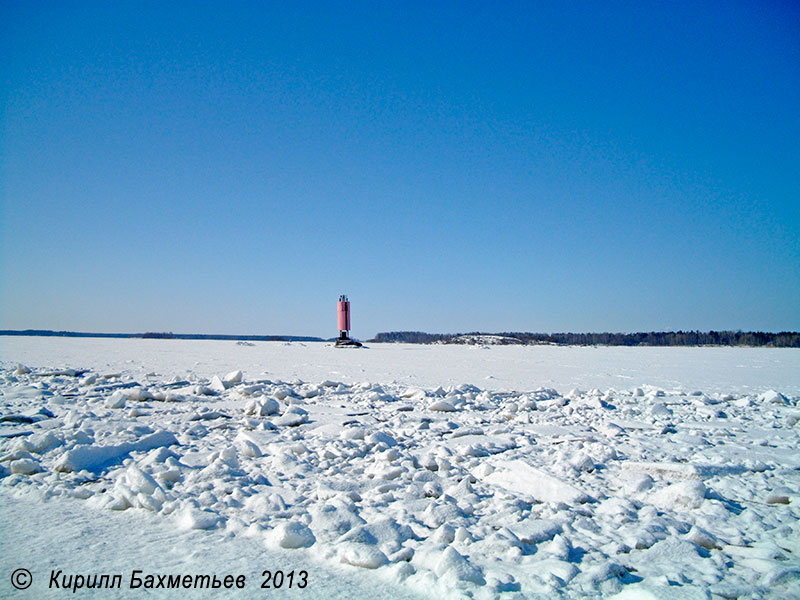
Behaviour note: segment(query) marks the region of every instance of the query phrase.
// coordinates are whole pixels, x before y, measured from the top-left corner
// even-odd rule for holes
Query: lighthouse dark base
[[[340,336],[335,343],[335,347],[340,348],[352,348],[361,347],[362,345],[361,343],[350,339],[343,331]]]

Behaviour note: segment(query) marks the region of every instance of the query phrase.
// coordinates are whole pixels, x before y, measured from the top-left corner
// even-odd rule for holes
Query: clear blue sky
[[[353,2],[336,3],[1,2],[0,7],[0,253],[0,328],[336,335],[335,302],[342,292],[352,298],[353,334],[364,339],[379,331],[625,331],[675,329],[800,329],[800,7],[794,2]]]

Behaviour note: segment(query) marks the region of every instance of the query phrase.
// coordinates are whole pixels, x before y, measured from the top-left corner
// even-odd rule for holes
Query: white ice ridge
[[[121,462],[123,458],[136,451],[145,451],[160,447],[169,446],[178,443],[175,435],[166,431],[160,431],[143,437],[135,442],[105,445],[97,445],[81,444],[64,453],[54,465],[54,470],[63,472],[80,471],[84,470],[92,472],[97,472],[114,464]]]
[[[316,560],[409,593],[431,598],[800,598],[800,438],[798,397],[769,385],[749,393],[646,387],[560,392],[553,389],[489,390],[465,383],[427,387],[392,381],[354,383],[334,380],[333,375],[313,381],[250,375],[245,368],[227,368],[207,377],[185,371],[107,372],[12,362],[0,369],[0,493],[38,503],[78,497],[86,507],[124,521],[125,515],[144,514],[195,540],[234,546],[254,542],[297,563]],[[7,578],[1,578],[0,597],[12,595]],[[140,532],[130,529],[130,544],[135,547]]]
[[[589,497],[574,486],[539,469],[535,468],[520,460],[500,461],[495,465],[498,470],[494,471],[484,478],[487,483],[498,486],[517,493],[530,496],[539,502],[562,502],[570,504],[587,502]]]

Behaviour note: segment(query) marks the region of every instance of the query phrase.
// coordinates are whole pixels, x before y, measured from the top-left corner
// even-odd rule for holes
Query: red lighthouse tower
[[[361,347],[360,343],[349,339],[350,323],[350,303],[346,295],[341,295],[337,304],[337,322],[339,333],[339,337],[336,342],[335,347]]]

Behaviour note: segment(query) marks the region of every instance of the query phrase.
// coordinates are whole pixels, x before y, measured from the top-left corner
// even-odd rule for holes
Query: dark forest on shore
[[[707,332],[693,331],[623,333],[526,333],[514,332],[486,333],[474,332],[462,334],[435,334],[411,331],[378,333],[370,342],[383,343],[399,342],[408,343],[419,343],[466,344],[475,343],[475,336],[496,336],[495,344],[544,344],[567,345],[647,346],[738,346],[761,347],[783,347],[796,348],[800,347],[800,332],[782,332],[778,333],[731,331],[711,331]]]

